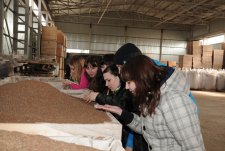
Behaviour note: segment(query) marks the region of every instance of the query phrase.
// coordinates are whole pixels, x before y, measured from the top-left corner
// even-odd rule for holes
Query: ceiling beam
[[[98,25],[99,24],[102,18],[106,11],[108,7],[111,2],[111,0],[109,0],[109,1],[101,16],[98,21]]]
[[[209,0],[201,0],[201,1],[195,4],[196,5],[192,5],[192,6],[187,8],[182,11],[180,11],[180,12],[169,17],[161,22],[154,25],[153,28],[154,28],[172,19],[173,19],[178,16],[184,13],[185,12],[186,12],[204,3]]]
[[[120,18],[108,17],[104,16],[103,15],[102,20],[103,18],[107,20],[112,20],[127,21],[145,22],[148,23],[158,23],[162,21],[153,18],[149,19],[147,18],[143,19],[127,18]],[[79,17],[79,19],[84,18],[88,18],[99,19],[99,17],[98,16],[84,15],[62,15],[64,16],[57,17],[55,18],[56,22],[58,20],[65,19],[69,18],[70,20],[74,20],[74,17]],[[183,23],[185,22],[180,23],[172,21],[169,21],[166,23],[171,24],[175,24],[188,25],[188,26],[192,24],[189,23]],[[202,23],[200,24],[195,24],[198,25],[207,25]]]

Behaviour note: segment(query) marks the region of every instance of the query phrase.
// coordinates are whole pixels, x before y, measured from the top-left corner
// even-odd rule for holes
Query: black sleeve
[[[120,115],[119,119],[122,123],[126,125],[132,122],[132,121],[134,117],[134,115],[132,113],[127,111],[128,110],[123,110],[121,116]]]
[[[111,92],[110,91],[108,95],[106,91],[103,93],[99,93],[96,98],[95,101],[100,104],[103,105],[107,104],[112,105],[118,106],[122,108],[123,109],[128,109],[126,110],[130,111],[129,108],[133,108],[132,105],[132,103],[130,95],[128,95],[127,91],[124,90],[126,89],[120,89],[116,94]]]
[[[116,102],[113,102],[113,96],[112,95],[108,95],[103,93],[99,93],[96,98],[95,101],[96,102],[99,104],[103,105],[107,104],[112,105],[119,105],[114,103]]]

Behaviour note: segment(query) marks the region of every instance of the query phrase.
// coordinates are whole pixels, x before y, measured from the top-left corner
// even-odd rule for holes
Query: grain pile
[[[63,142],[52,140],[46,137],[38,135],[29,135],[17,132],[12,132],[4,131],[0,130],[0,141],[1,151],[46,151],[97,151],[97,149],[87,147],[73,144]]]
[[[87,104],[82,100],[75,98],[69,96],[65,94],[54,88],[48,84],[37,81],[31,80],[19,81],[21,82],[7,84],[0,86],[0,123],[33,123],[37,122],[58,123],[76,123],[83,124],[102,123],[110,120],[106,114],[101,111],[94,109],[93,104]]]

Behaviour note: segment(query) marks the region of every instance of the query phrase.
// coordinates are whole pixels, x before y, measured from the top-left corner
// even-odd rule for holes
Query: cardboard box
[[[57,34],[58,32],[57,27],[51,27],[46,26],[42,27],[42,40],[55,40],[56,42],[57,38]]]
[[[62,57],[64,58],[65,56],[64,52],[65,50],[64,46],[61,44],[57,44],[57,56]]]
[[[193,62],[193,68],[202,68],[202,62]]]
[[[214,65],[213,63],[213,69],[222,69],[222,65]]]
[[[59,30],[58,29],[57,36],[57,43],[63,45],[65,40],[65,36],[63,32]]]
[[[167,60],[161,60],[160,62],[166,65],[167,67]]]
[[[176,67],[176,61],[167,61],[167,65],[170,67]]]
[[[63,44],[66,49],[67,47],[67,37],[65,35],[64,39],[64,43]]]
[[[213,66],[218,66],[222,69],[223,64],[224,56],[220,55],[214,55],[213,58]]]
[[[212,68],[212,57],[210,56],[203,56],[202,59],[202,64],[203,68]]]
[[[225,50],[225,43],[222,43],[221,45],[221,49],[224,50]]]
[[[193,62],[196,61],[197,62],[201,62],[202,60],[202,56],[200,55],[193,55]]]
[[[202,55],[205,56],[212,56],[213,50],[212,46],[210,45],[203,45],[202,48]]]
[[[183,56],[179,56],[179,67],[184,68],[184,67],[187,68],[192,68],[192,62],[193,56],[191,55],[181,55]]]
[[[210,56],[203,56],[202,58],[202,62],[205,63],[212,63],[212,57]]]
[[[214,49],[213,51],[213,55],[219,55],[224,56],[224,50],[218,49]]]
[[[192,42],[188,42],[188,47],[187,45],[188,51],[189,53],[195,55],[201,55],[202,53],[202,47],[200,41],[190,41]]]
[[[193,55],[193,68],[202,68],[202,59],[201,55]]]
[[[45,40],[47,41],[42,41],[41,46],[41,55],[43,55],[56,56],[57,54],[57,42],[55,41],[49,41]]]

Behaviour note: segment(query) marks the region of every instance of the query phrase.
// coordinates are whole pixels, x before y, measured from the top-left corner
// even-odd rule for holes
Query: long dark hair
[[[92,55],[88,56],[85,62],[84,67],[87,68],[87,65],[90,64],[94,67],[98,67],[96,75],[92,78],[85,72],[86,77],[87,77],[90,82],[89,89],[94,91],[97,92],[103,92],[105,88],[105,84],[102,71],[101,70],[101,56]]]
[[[143,116],[151,115],[154,113],[155,109],[158,105],[160,100],[160,90],[161,84],[165,78],[166,77],[167,67],[162,67],[156,66],[150,58],[144,55],[138,55],[127,62],[122,68],[121,72],[121,76],[122,80],[127,81],[134,81],[135,85],[136,85],[135,96],[135,101],[137,101],[139,106],[140,111]]]

